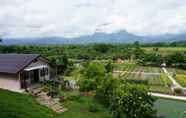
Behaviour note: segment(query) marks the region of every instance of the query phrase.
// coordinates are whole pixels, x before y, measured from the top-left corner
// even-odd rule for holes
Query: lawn
[[[63,102],[62,103],[63,106],[68,109],[68,111],[63,113],[62,115],[61,113],[61,118],[111,118],[111,115],[106,108],[105,108],[101,105],[95,102],[93,102],[93,98],[90,96],[80,96],[80,93],[77,91],[63,91],[64,96],[68,97],[67,98],[67,100]],[[90,110],[92,105],[97,108],[96,112],[91,112]]]
[[[40,105],[36,102],[34,98],[28,95],[21,94],[7,91],[3,90],[0,89],[0,118],[57,118],[57,114],[56,114],[51,110],[45,107]]]
[[[164,118],[186,118],[186,102],[172,100],[164,99],[158,99],[155,104],[155,108],[158,109],[158,114],[163,116],[167,116]]]
[[[46,107],[42,106],[39,104],[37,102],[33,97],[28,95],[16,93],[4,90],[0,90],[0,118],[111,118],[111,116],[107,109],[105,108],[101,105],[92,101],[93,98],[91,97],[86,97],[84,96],[78,97],[80,92],[76,91],[63,92],[68,99],[63,102],[62,103],[63,106],[69,110],[65,112],[60,114],[58,114],[54,113],[54,112]],[[94,105],[96,106],[96,110],[95,112],[91,112],[90,110],[92,105]]]
[[[62,94],[69,98],[62,102],[62,105],[69,110],[65,112],[60,114],[57,114],[45,107],[38,104],[33,97],[28,95],[11,92],[4,90],[0,90],[0,118],[111,118],[111,115],[107,109],[101,105],[97,103],[93,102],[93,97],[89,96],[80,96],[80,93],[77,91],[63,91]],[[154,105],[158,112],[158,115],[165,116],[167,117],[165,118],[185,118],[186,116],[186,102],[172,100],[162,99],[158,99],[155,103]],[[92,105],[96,106],[92,111],[90,106],[92,106]]]

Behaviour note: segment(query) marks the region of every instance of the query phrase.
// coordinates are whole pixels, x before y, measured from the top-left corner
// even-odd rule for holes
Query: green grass
[[[149,89],[151,92],[155,92],[168,94],[172,94],[172,91],[170,87],[160,86],[151,85],[150,87],[149,85]]]
[[[79,96],[79,92],[77,91],[68,91],[70,92],[66,92],[62,93],[67,97],[67,100],[63,102],[62,101],[62,105],[66,107],[68,110],[68,111],[63,113],[62,115],[61,113],[61,118],[111,118],[111,116],[107,109],[105,108],[101,105],[95,102],[93,102],[93,98],[90,96],[80,96],[79,98],[75,97],[77,98],[73,100],[68,100],[68,97],[73,96]],[[94,104],[98,110],[97,112],[91,112],[90,113],[89,108],[91,104]]]
[[[181,86],[186,87],[186,70],[175,68],[169,68],[167,69],[168,71],[171,75],[172,76],[176,79],[176,80]]]
[[[167,68],[168,72],[172,74],[185,74],[186,76],[186,70],[175,68]]]
[[[38,104],[33,97],[32,97],[28,95],[21,94],[7,91],[5,90],[1,90],[0,88],[0,118],[55,118],[58,116],[54,112],[47,108]]]
[[[181,86],[186,87],[186,75],[182,74],[177,74],[176,76],[176,80]]]
[[[158,53],[164,55],[166,55],[178,52],[182,52],[186,51],[186,48],[184,47],[158,47],[159,48]],[[152,53],[156,51],[152,50],[157,47],[146,47],[147,48],[142,48],[148,53]]]
[[[63,106],[69,110],[65,112],[60,114],[58,114],[54,113],[54,112],[46,107],[39,105],[33,97],[28,95],[16,93],[4,90],[0,90],[0,118],[111,118],[111,116],[107,109],[105,108],[101,105],[97,103],[93,103],[92,97],[81,96],[80,98],[71,100],[73,99],[72,98],[62,103]],[[68,97],[73,96],[78,96],[81,94],[77,91],[72,91],[68,92],[63,92],[64,95]],[[91,112],[90,113],[89,108],[91,104],[96,105],[97,111],[98,112]]]
[[[159,115],[165,116],[167,118],[186,118],[186,102],[180,101],[171,100],[165,99],[158,99],[155,103],[155,107],[157,110]]]

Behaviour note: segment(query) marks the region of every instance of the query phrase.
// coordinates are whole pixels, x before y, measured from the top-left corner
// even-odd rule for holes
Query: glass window
[[[40,76],[43,76],[48,75],[48,68],[44,68],[40,69]]]
[[[48,68],[44,68],[45,74],[46,75],[48,75]]]

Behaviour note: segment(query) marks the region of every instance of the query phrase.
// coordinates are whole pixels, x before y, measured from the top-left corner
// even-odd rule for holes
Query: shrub
[[[98,112],[99,110],[97,104],[91,103],[89,105],[88,111],[89,109],[89,112]]]
[[[95,84],[94,80],[83,79],[85,80],[81,80],[78,82],[79,86],[79,90],[83,92],[85,92],[93,90],[96,88],[96,82]]]
[[[179,95],[183,94],[183,92],[182,88],[175,88],[174,91],[174,93]]]
[[[77,100],[81,97],[79,96],[74,95],[73,96],[69,96],[68,95],[67,100],[75,101],[73,100]]]
[[[65,96],[60,96],[59,99],[60,99],[59,102],[64,102],[65,100]]]
[[[127,82],[131,83],[140,84],[148,85],[148,80],[144,79],[137,79],[139,80],[135,79],[127,79]]]
[[[49,86],[45,85],[42,85],[41,90],[45,92],[49,92],[50,89]]]

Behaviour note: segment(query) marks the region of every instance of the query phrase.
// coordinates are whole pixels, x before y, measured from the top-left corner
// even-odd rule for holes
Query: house
[[[0,54],[0,88],[14,91],[21,92],[33,85],[43,81],[45,80],[49,80],[50,78],[50,66],[49,61],[45,58],[38,54]]]

